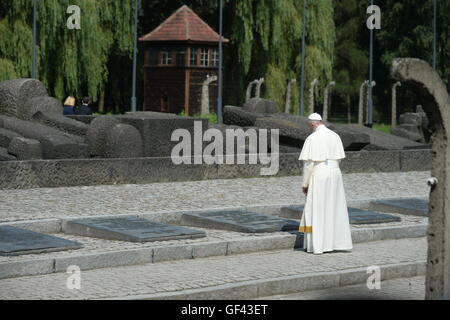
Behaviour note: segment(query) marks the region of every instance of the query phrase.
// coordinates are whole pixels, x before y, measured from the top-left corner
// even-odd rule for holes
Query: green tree
[[[343,0],[335,2],[334,17],[336,28],[335,63],[333,70],[333,78],[336,82],[335,95],[336,99],[333,102],[333,113],[341,115],[345,113],[356,116],[357,108],[352,109],[351,106],[357,106],[358,102],[360,85],[368,78],[368,62],[366,16],[362,13],[365,13],[367,2],[358,0]]]
[[[115,67],[107,69],[108,61],[123,57],[130,62],[132,50],[133,2],[129,1],[87,0],[40,0],[38,6],[39,19],[38,24],[38,57],[37,61],[38,79],[44,82],[48,89],[50,94],[60,99],[68,95],[80,96],[89,95],[94,102],[103,98],[110,72],[116,72]],[[31,76],[32,10],[33,2],[28,0],[3,0],[0,15],[0,80],[8,79],[16,77],[27,77]],[[68,5],[78,5],[81,10],[81,30],[71,30],[65,26],[69,16],[66,12]],[[124,74],[115,74],[119,77]]]
[[[247,84],[254,79],[265,77],[266,97],[277,102],[281,111],[284,106],[284,96],[289,79],[295,78],[299,81],[301,62],[300,56],[301,52],[302,7],[297,0],[280,0],[276,1],[268,0],[242,0],[227,2],[225,34],[230,38],[230,43],[227,49],[228,54],[225,59],[225,103],[239,105],[243,103]],[[335,35],[335,28],[333,20],[333,4],[331,0],[324,0],[312,1],[308,0],[307,19],[307,43],[305,63],[306,85],[315,78],[319,79],[322,89],[332,78],[332,72]],[[298,112],[299,100],[299,89],[297,85],[293,91],[293,112]]]

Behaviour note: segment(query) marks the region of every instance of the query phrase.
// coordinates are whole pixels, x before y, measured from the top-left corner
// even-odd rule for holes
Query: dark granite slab
[[[182,221],[187,224],[201,227],[226,230],[240,232],[255,233],[270,232],[285,231],[298,230],[299,226],[299,223],[295,221],[269,215],[244,211],[219,211],[217,212],[185,213],[182,217]]]
[[[384,212],[400,213],[401,214],[421,216],[428,216],[429,208],[429,202],[426,200],[418,198],[398,198],[400,199],[395,199],[372,201],[370,204],[370,208],[373,210],[378,210]]]
[[[68,221],[65,223],[64,232],[69,234],[114,240],[137,242],[144,242],[199,238],[207,236],[205,232],[183,227],[155,222],[146,219],[134,217],[118,217],[116,218],[87,218]]]
[[[0,226],[0,256],[11,256],[27,254],[31,254],[51,252],[58,251],[78,249],[83,246],[79,243],[52,236],[10,226]]]
[[[351,224],[373,224],[382,223],[397,222],[402,220],[395,216],[372,211],[359,209],[355,208],[348,208],[349,218]],[[303,204],[299,206],[289,206],[281,208],[280,216],[291,219],[301,219],[304,207]]]

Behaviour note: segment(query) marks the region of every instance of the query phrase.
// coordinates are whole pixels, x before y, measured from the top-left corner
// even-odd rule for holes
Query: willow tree
[[[244,97],[244,91],[248,82],[256,78],[265,77],[265,97],[277,102],[281,111],[284,106],[285,93],[289,79],[296,78],[300,84],[301,52],[302,8],[298,0],[241,0],[227,2],[225,32],[230,38],[231,42],[227,49],[226,64],[225,102],[231,104],[242,104]],[[305,84],[316,78],[320,79],[321,88],[332,78],[333,55],[335,36],[335,28],[333,20],[333,4],[331,0],[308,0],[305,69]],[[292,91],[293,103],[293,111],[297,113],[299,104],[299,90],[298,86]]]
[[[104,92],[110,71],[114,73],[114,69],[108,69],[108,61],[115,56],[126,56],[130,61],[132,52],[133,38],[132,34],[134,1],[84,0],[39,0],[38,5],[38,36],[37,73],[38,79],[44,82],[50,94],[60,99],[68,95],[80,96],[89,95],[95,102],[104,97]],[[2,0],[0,16],[0,80],[18,77],[27,77],[31,75],[32,14],[33,0]],[[70,15],[66,13],[69,5],[78,5],[81,11],[81,29],[69,29],[66,24]]]

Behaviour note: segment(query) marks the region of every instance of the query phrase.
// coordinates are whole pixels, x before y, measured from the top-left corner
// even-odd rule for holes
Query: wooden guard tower
[[[154,30],[139,39],[144,44],[144,111],[179,113],[184,110],[186,115],[200,114],[201,108],[201,101],[202,85],[208,76],[218,75],[219,57],[218,45],[219,41],[219,35],[187,6],[182,6]],[[216,81],[210,85],[210,101],[216,101],[218,92]],[[215,111],[215,103],[211,103],[211,111]],[[223,43],[230,42],[226,39],[222,38]]]

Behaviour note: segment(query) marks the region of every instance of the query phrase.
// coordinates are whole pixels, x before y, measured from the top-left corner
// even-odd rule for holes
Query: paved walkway
[[[331,253],[320,255],[314,255],[299,251],[286,250],[282,251],[268,251],[248,254],[187,260],[165,262],[132,266],[100,269],[81,272],[81,290],[68,290],[67,285],[69,274],[61,273],[38,276],[31,276],[0,280],[0,299],[80,299],[123,298],[154,294],[161,294],[199,288],[207,289],[216,286],[301,275],[316,275],[324,273],[328,274],[351,269],[415,262],[425,263],[427,242],[425,238],[417,238],[364,243],[356,244],[352,252]]]
[[[381,282],[380,289],[375,289],[369,290],[365,284],[310,291],[291,294],[259,298],[259,299],[270,300],[425,300],[425,276],[419,276],[417,277],[405,278],[383,281]]]
[[[142,185],[125,185],[35,189],[21,190],[0,190],[0,222],[7,222],[23,220],[101,215],[128,214],[140,214],[161,211],[173,211],[242,206],[267,205],[280,205],[304,203],[305,199],[301,191],[301,176],[290,176],[292,177],[216,180],[164,183],[157,183]],[[427,172],[344,174],[344,181],[347,200],[352,201],[380,198],[399,197],[427,197],[430,192],[425,180],[431,175]]]

